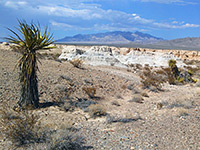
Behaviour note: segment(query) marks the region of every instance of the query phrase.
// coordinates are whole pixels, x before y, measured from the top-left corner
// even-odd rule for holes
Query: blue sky
[[[4,28],[7,27],[14,29],[18,24],[17,19],[23,19],[29,22],[34,21],[35,23],[40,22],[41,26],[49,26],[54,34],[56,40],[57,39],[67,36],[72,36],[79,33],[83,34],[113,31],[129,31],[133,32],[138,31],[151,34],[155,36],[164,38],[165,39],[171,39],[189,37],[200,37],[200,0],[56,0],[0,0],[0,37],[8,36],[9,32]]]

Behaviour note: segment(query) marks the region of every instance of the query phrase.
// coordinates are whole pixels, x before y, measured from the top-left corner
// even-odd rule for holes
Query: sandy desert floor
[[[83,64],[81,68],[77,68],[67,61],[59,61],[54,59],[50,59],[49,56],[44,56],[40,60],[38,77],[39,81],[39,87],[41,108],[32,111],[38,115],[43,129],[48,129],[57,133],[51,136],[58,138],[64,134],[69,134],[82,138],[83,142],[83,149],[88,149],[99,150],[103,149],[108,150],[196,150],[200,149],[200,86],[199,82],[182,85],[171,85],[167,83],[162,84],[162,90],[156,92],[151,90],[142,88],[140,74],[141,70],[131,71],[126,68],[121,68],[113,66],[92,66]],[[19,92],[20,88],[18,78],[18,70],[13,70],[15,65],[21,54],[10,50],[0,49],[0,103],[6,102],[11,106],[15,106],[19,98]],[[48,144],[44,143],[31,144],[21,147],[14,147],[10,141],[1,134],[0,139],[0,149],[49,149]],[[87,104],[96,103],[106,110],[106,115],[94,118],[89,115]],[[95,97],[89,97],[83,89],[85,87],[92,87],[96,89]],[[198,70],[195,77],[199,80],[200,76]],[[55,105],[62,100],[65,104]],[[69,102],[74,102],[72,107]],[[69,86],[70,90],[66,91]],[[56,52],[61,53],[61,51]]]

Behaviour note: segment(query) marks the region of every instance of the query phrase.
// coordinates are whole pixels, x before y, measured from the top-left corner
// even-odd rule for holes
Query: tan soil
[[[180,85],[170,85],[166,83],[162,87],[163,91],[155,92],[141,89],[140,77],[137,72],[135,73],[128,71],[130,70],[109,66],[91,66],[83,65],[82,69],[76,68],[68,62],[59,62],[54,60],[40,59],[41,63],[39,66],[40,73],[38,73],[39,83],[40,99],[40,103],[55,102],[66,96],[56,89],[63,86],[65,87],[70,86],[70,82],[60,77],[65,76],[69,78],[73,81],[73,85],[71,86],[74,90],[70,96],[72,100],[77,100],[77,98],[85,98],[96,102],[104,106],[107,111],[108,115],[104,117],[93,119],[89,115],[78,107],[73,111],[63,111],[62,107],[52,106],[35,110],[33,111],[40,116],[41,125],[50,129],[55,130],[72,127],[78,129],[78,133],[85,138],[85,145],[90,146],[95,150],[105,149],[122,150],[136,149],[179,150],[189,149],[196,150],[200,149],[200,88],[194,84]],[[21,55],[10,50],[0,49],[0,102],[6,101],[11,105],[15,105],[19,97],[19,86],[17,70],[13,71],[15,64]],[[150,97],[143,97],[143,103],[129,102],[135,95],[136,91],[140,93],[145,92]],[[81,89],[84,87],[96,87],[96,98],[90,99],[86,93]],[[0,143],[0,149],[9,149],[9,143],[5,138],[1,136]],[[119,107],[111,103],[116,100],[120,105]],[[158,103],[162,103],[162,107],[158,107]],[[114,118],[115,122],[108,123]],[[68,101],[67,97],[65,100]]]

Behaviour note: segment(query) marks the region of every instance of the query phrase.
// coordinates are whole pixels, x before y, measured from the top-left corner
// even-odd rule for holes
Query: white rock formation
[[[177,66],[184,66],[184,64],[181,59],[179,59],[175,56],[171,54],[156,52],[149,52],[133,51],[133,50],[128,53],[129,54],[123,55],[114,56],[120,61],[120,62],[127,65],[134,64],[140,64],[144,66],[146,64],[148,64],[150,66],[162,66],[167,67],[168,65],[168,61],[171,59],[173,59],[177,61]]]
[[[68,46],[63,48],[62,53],[59,57],[59,59],[71,60],[77,58],[78,58],[78,56],[83,54],[85,52],[83,51],[80,49],[79,49],[75,46]]]
[[[167,67],[168,65],[168,60],[173,59],[177,61],[177,65],[178,67],[186,65],[182,62],[182,60],[172,54],[168,53],[156,52],[152,52],[146,51],[148,52],[141,51],[131,50],[126,54],[121,54],[121,50],[120,48],[104,46],[92,46],[91,48],[82,50],[78,47],[74,46],[66,46],[62,51],[62,53],[59,58],[60,59],[72,60],[73,59],[80,59],[84,61],[84,63],[96,66],[97,65],[112,65],[121,67],[125,67],[131,64],[139,64],[143,65],[147,64],[150,66],[162,66]],[[122,52],[128,51],[128,48],[122,48]]]

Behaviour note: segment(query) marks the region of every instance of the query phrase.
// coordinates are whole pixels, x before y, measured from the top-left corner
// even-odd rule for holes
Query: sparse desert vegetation
[[[20,97],[20,83],[18,79],[18,72],[13,70],[15,65],[21,54],[15,50],[12,50],[0,47],[0,57],[1,61],[0,68],[0,102],[1,106],[0,125],[0,149],[34,149],[39,150],[43,149],[50,150],[72,149],[76,150],[83,149],[93,150],[108,149],[126,150],[137,149],[190,149],[195,150],[200,148],[200,104],[199,69],[199,64],[195,62],[190,62],[184,66],[176,66],[181,72],[186,72],[191,75],[192,79],[196,79],[198,82],[181,82],[176,78],[166,60],[166,66],[162,67],[145,65],[133,65],[129,66],[130,71],[126,68],[114,66],[95,66],[84,64],[84,69],[75,68],[69,61],[58,61],[57,48],[51,50],[42,55],[38,64],[40,69],[38,73],[39,106],[37,109],[25,110],[17,108],[17,103]],[[51,53],[56,55],[55,59],[49,59]],[[89,49],[87,46],[83,48]],[[4,46],[9,47],[9,44]],[[56,46],[61,48],[61,45]],[[196,66],[189,66],[191,64]]]

